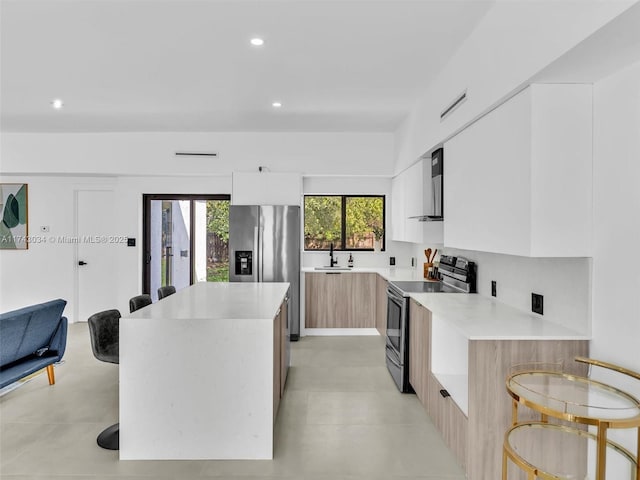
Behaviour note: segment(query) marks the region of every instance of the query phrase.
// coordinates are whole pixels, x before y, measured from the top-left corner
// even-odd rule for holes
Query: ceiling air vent
[[[177,156],[183,156],[204,157],[209,157],[216,158],[220,155],[216,152],[175,152],[176,157]]]
[[[467,93],[466,89],[460,94],[441,112],[440,117],[441,121],[443,120],[451,113],[460,105],[465,101],[467,97]]]

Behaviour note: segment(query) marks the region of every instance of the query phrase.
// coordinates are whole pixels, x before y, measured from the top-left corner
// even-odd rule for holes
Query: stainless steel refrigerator
[[[300,206],[254,206],[232,205],[230,209],[229,224],[229,257],[230,261],[229,276],[231,282],[290,282],[288,317],[288,332],[292,341],[298,340],[300,333]]]

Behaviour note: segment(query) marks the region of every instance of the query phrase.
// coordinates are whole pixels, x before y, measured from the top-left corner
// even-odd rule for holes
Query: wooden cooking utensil
[[[425,254],[428,262],[430,262],[430,256],[432,251],[431,248],[429,248],[425,250]]]
[[[430,260],[428,261],[431,263],[433,263],[434,260],[437,252],[439,250],[435,249],[433,252],[433,254]]]

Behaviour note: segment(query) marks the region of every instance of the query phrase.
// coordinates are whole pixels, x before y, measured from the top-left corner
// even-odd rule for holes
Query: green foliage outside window
[[[214,234],[224,242],[228,242],[229,236],[229,219],[230,201],[226,200],[207,201],[207,231]]]
[[[229,229],[229,214],[230,200],[209,200],[206,205],[207,225],[207,281],[214,282],[225,282],[229,280],[229,266],[228,251]]]
[[[334,248],[340,250],[372,250],[376,245],[376,240],[380,248],[384,233],[384,197],[380,196],[305,196],[304,212],[305,216],[305,250],[325,250],[330,248],[330,244],[334,243]]]

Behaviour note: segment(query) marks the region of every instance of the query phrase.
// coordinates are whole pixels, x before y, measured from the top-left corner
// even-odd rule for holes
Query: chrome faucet
[[[329,252],[330,258],[330,266],[332,267],[336,265],[337,265],[338,262],[337,259],[334,259],[334,245],[332,242],[330,245],[330,254]]]

